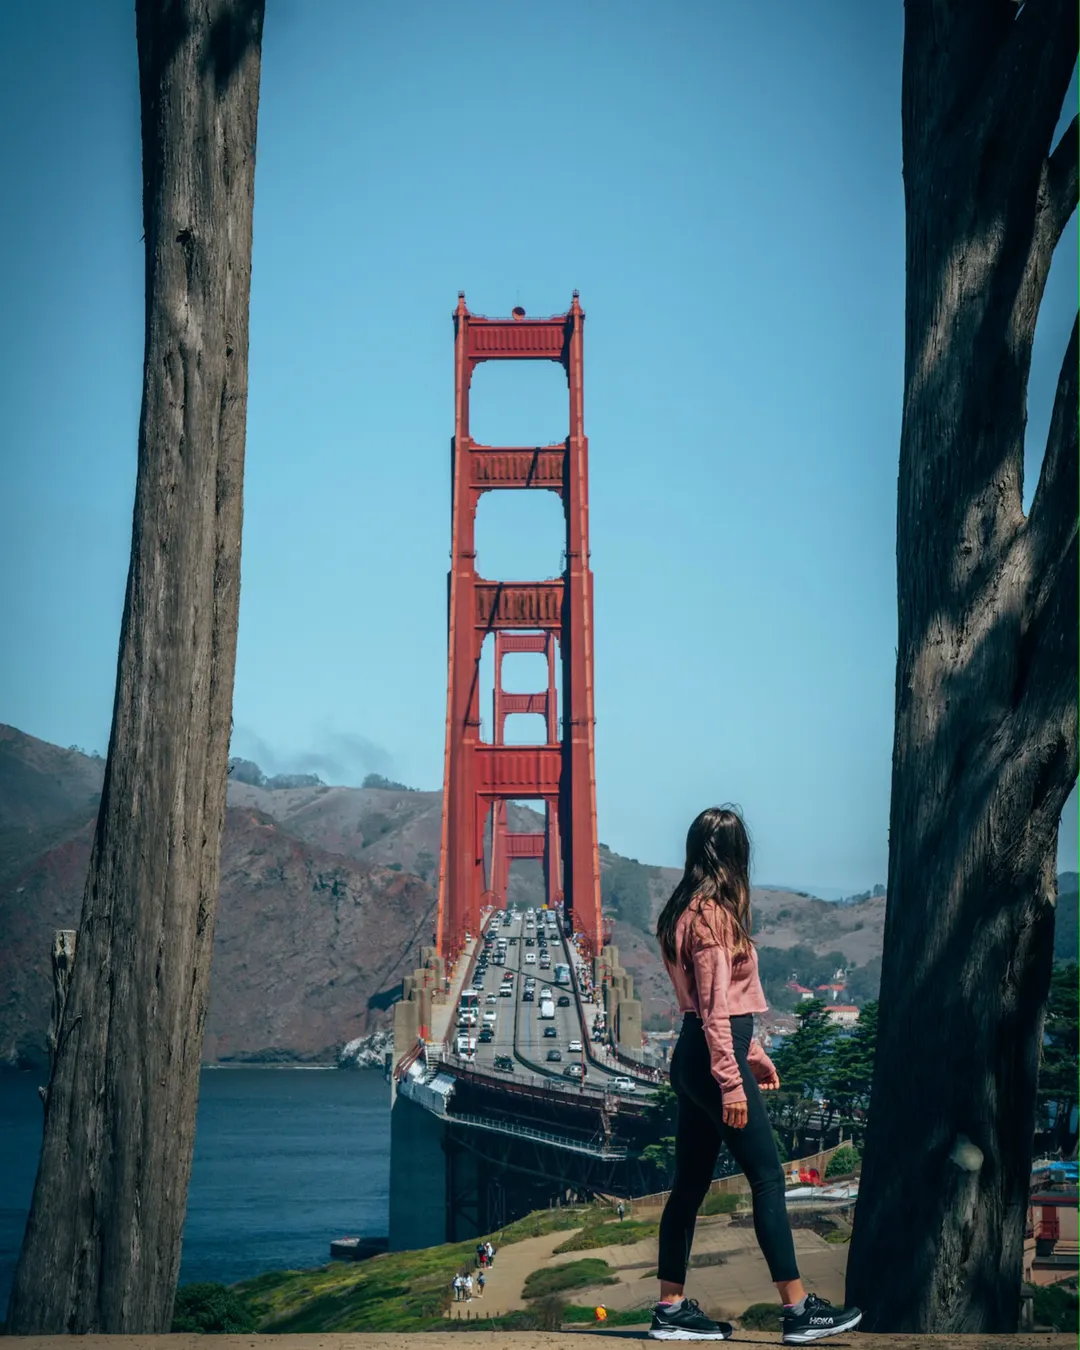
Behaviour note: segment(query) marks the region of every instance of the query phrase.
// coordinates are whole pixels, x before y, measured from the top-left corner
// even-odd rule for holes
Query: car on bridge
[[[557,1028],[553,1026],[549,1026],[544,1028],[543,1034],[545,1038],[556,1038],[558,1034]]]
[[[530,988],[526,988],[523,993],[522,998],[522,1002],[533,1002],[535,999],[535,995],[534,990]]]
[[[481,1044],[488,1044],[493,1042],[494,1038],[494,1031],[490,1026],[486,1026],[480,1031],[478,1039]]]
[[[570,1040],[567,1047],[570,1052],[577,1053],[581,1053],[583,1049],[582,1043],[580,1039],[575,1038]]]
[[[585,1078],[585,1071],[583,1065],[579,1063],[573,1063],[566,1066],[564,1072],[564,1076],[570,1079],[579,1080]]]
[[[499,990],[499,997],[508,998],[513,996],[513,987],[509,984],[503,984]]]
[[[497,1020],[497,1012],[493,1009],[487,1009],[483,1014],[483,1020],[485,1024],[494,1024]]]
[[[558,997],[557,1002],[557,1007],[570,1007],[571,1003],[570,996],[563,994]]]
[[[496,1055],[494,1059],[494,1068],[501,1071],[510,1072],[514,1072],[514,1064],[512,1058],[506,1055]]]
[[[636,1093],[636,1084],[631,1078],[624,1076],[617,1076],[612,1081],[612,1089],[619,1092],[632,1093]]]
[[[526,964],[536,964],[536,955],[532,952],[526,952],[524,959]]]
[[[552,1049],[548,1050],[546,1058],[549,1063],[561,1062],[562,1058],[562,1053],[560,1049]]]
[[[486,997],[486,1003],[489,1005],[496,1004],[498,1000],[498,995],[493,992],[489,992]]]

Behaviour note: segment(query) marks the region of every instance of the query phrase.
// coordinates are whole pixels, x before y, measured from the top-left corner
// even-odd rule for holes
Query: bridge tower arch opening
[[[451,457],[451,568],[448,580],[448,670],[443,812],[436,942],[440,957],[453,962],[469,934],[478,932],[483,904],[504,902],[509,862],[512,857],[543,857],[548,902],[562,905],[572,930],[581,934],[588,956],[598,954],[602,939],[596,810],[593,668],[593,584],[588,545],[588,445],[583,422],[583,313],[576,290],[566,314],[532,319],[518,308],[509,319],[471,315],[460,292],[455,317],[455,410]],[[469,393],[476,366],[491,360],[553,361],[564,367],[569,397],[569,434],[563,442],[542,446],[488,446],[473,440],[469,427]],[[557,579],[512,582],[480,576],[476,564],[475,523],[480,496],[494,490],[548,490],[560,498],[565,526],[564,565]],[[546,688],[514,693],[503,689],[501,667],[506,654],[542,653],[547,667]],[[538,798],[546,807],[543,833],[515,834],[506,829],[506,803]],[[485,638],[494,634],[495,650],[491,736],[482,736],[479,665]],[[540,714],[547,737],[527,745],[506,743],[506,718],[519,713]],[[484,837],[491,816],[490,876],[486,875]]]

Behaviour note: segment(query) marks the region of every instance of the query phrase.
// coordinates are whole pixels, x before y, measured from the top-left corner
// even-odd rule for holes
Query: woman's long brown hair
[[[656,932],[663,954],[674,964],[678,959],[675,936],[678,921],[693,900],[701,903],[703,916],[719,941],[722,928],[714,921],[721,917],[710,910],[718,909],[732,922],[735,938],[731,953],[736,956],[746,956],[752,948],[749,868],[750,864],[750,841],[744,822],[736,809],[727,806],[707,808],[693,822],[687,834],[685,871],[659,917]]]

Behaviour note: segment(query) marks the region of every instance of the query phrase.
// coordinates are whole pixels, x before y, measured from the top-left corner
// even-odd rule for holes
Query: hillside
[[[230,787],[204,1055],[205,1061],[254,1060],[332,1061],[339,1045],[386,1022],[386,1011],[403,977],[417,963],[419,946],[431,942],[436,896],[429,882],[374,857],[363,857],[363,835],[356,835],[358,858],[317,845],[288,830],[252,802],[233,803],[237,793]],[[0,1061],[42,1063],[51,1003],[50,948],[55,927],[78,927],[103,763],[70,751],[63,751],[5,727],[0,732]]]
[[[256,766],[240,761],[230,781],[205,1059],[332,1060],[337,1046],[383,1024],[397,987],[432,936],[441,827],[441,794],[388,786],[359,788],[328,786],[309,776],[266,780]],[[0,1060],[42,1059],[51,999],[49,954],[54,927],[77,927],[104,762],[0,726]],[[828,981],[838,964],[849,968],[849,998],[859,1003],[876,995],[885,913],[884,896],[838,906],[792,890],[756,889],[753,895],[754,928],[765,989],[772,1006],[782,1010],[794,1001],[784,986],[793,973],[809,988]],[[642,996],[646,1018],[656,1026],[670,1018],[670,990],[652,935],[657,913],[678,880],[678,872],[624,858],[602,845],[600,852],[604,909],[614,920],[613,939]],[[1077,938],[1077,875],[1063,874],[1054,949],[1061,959],[1075,959]],[[540,903],[543,893],[540,863],[529,860],[511,869],[510,899],[517,904]],[[527,807],[510,806],[511,830],[541,829],[542,819]]]

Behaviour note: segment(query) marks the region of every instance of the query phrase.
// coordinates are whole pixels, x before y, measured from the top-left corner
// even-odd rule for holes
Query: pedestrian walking
[[[623,1201],[619,1200],[617,1207],[617,1213],[620,1223],[623,1221],[625,1212]]]
[[[484,1272],[482,1269],[477,1276],[478,1297],[483,1297],[484,1290],[486,1282],[486,1277]]]
[[[684,1292],[697,1212],[706,1195],[721,1147],[726,1144],[751,1186],[755,1235],[780,1295],[783,1343],[800,1344],[853,1330],[863,1318],[858,1307],[836,1307],[806,1291],[799,1274],[784,1193],[784,1173],[761,1092],[780,1088],[777,1070],[752,1035],[754,1013],[767,1011],[751,933],[749,836],[738,812],[727,807],[705,809],[687,831],[685,872],[659,916],[656,932],[663,959],[684,1019],[670,1065],[670,1078],[677,1100],[674,1179],[660,1222],[658,1272],[661,1290],[649,1333],[653,1339],[721,1340],[732,1336],[732,1325],[708,1318]]]
[[[486,1245],[482,1242],[477,1245],[476,1251],[477,1257],[477,1262],[479,1266],[483,1266],[487,1258]]]
[[[463,1288],[463,1283],[461,1275],[457,1274],[454,1278],[452,1284],[454,1297],[454,1301],[461,1301]]]
[[[493,1265],[495,1254],[495,1249],[489,1240],[486,1244],[486,1249],[487,1263],[489,1267]]]
[[[466,1302],[472,1302],[473,1286],[473,1279],[471,1273],[467,1273],[464,1278],[464,1290]]]

